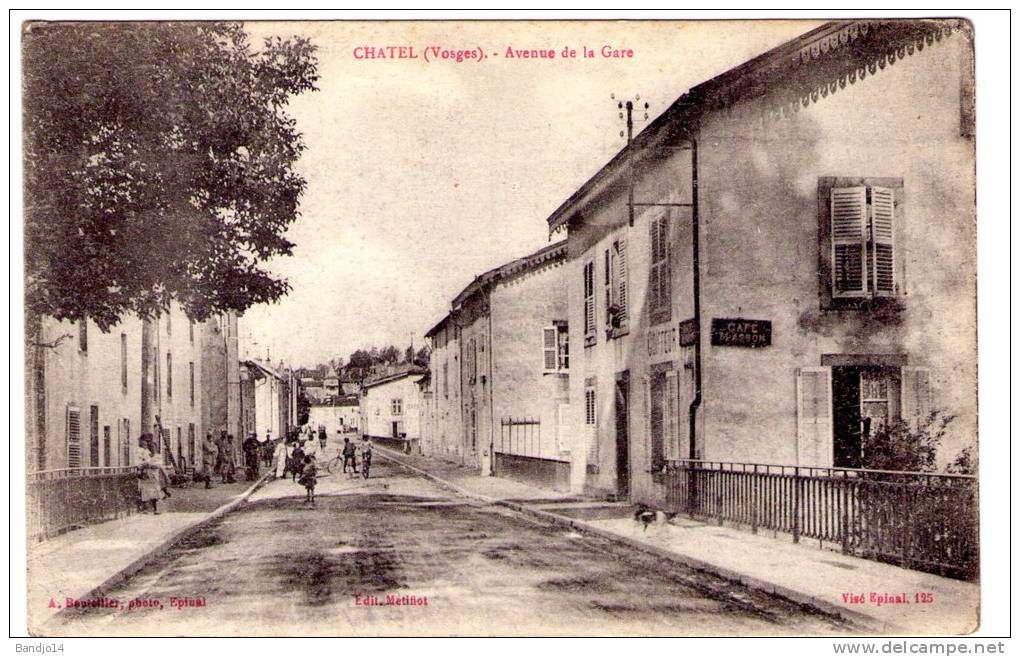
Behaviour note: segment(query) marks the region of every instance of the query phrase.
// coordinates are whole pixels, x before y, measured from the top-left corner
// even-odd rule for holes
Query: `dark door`
[[[860,394],[860,369],[856,367],[833,367],[832,380],[833,408],[833,464],[837,467],[862,468],[862,424]]]
[[[629,483],[630,478],[629,461],[629,371],[618,373],[615,384],[616,459],[617,494],[622,499],[628,498],[630,490]]]

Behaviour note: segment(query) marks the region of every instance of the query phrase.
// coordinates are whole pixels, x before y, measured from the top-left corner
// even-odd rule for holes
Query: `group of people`
[[[318,476],[317,456],[325,454],[327,436],[324,428],[320,427],[317,435],[307,426],[304,430],[294,430],[286,441],[282,440],[276,444],[274,456],[275,462],[275,477],[281,479],[291,475],[293,481],[300,483],[306,490],[306,502],[314,505],[314,491]],[[316,451],[316,437],[319,444]]]

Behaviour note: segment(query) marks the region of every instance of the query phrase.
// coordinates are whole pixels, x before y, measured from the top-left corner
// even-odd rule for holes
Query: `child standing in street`
[[[317,468],[315,460],[312,455],[306,455],[303,460],[303,466],[299,481],[306,489],[306,503],[310,503],[314,505],[314,491],[317,479]]]

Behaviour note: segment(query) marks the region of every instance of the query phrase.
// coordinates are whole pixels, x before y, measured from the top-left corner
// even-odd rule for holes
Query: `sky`
[[[546,218],[625,144],[615,98],[637,98],[650,104],[648,122],[637,114],[636,133],[689,88],[817,26],[813,21],[760,21],[434,22],[264,22],[245,25],[257,45],[264,36],[306,36],[318,47],[320,90],[294,98],[289,109],[308,146],[296,168],[308,180],[299,216],[286,233],[295,246],[292,257],[271,260],[266,266],[289,280],[293,290],[279,303],[251,308],[240,321],[248,352],[297,366],[324,363],[365,346],[424,344],[424,333],[449,312],[450,302],[476,275],[549,244]],[[412,46],[417,59],[356,59],[357,47]],[[483,61],[433,59],[431,48],[484,52]],[[555,59],[507,58],[507,50],[553,49]],[[602,47],[632,51],[632,57],[602,57]],[[577,58],[562,58],[564,48],[574,49]],[[596,56],[585,59],[583,46]]]

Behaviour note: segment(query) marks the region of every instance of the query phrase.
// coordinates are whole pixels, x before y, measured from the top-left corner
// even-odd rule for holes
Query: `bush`
[[[934,409],[929,415],[914,426],[909,422],[901,419],[874,430],[865,438],[863,446],[864,467],[869,469],[903,471],[934,472],[936,452],[944,437],[948,426],[956,417]]]

